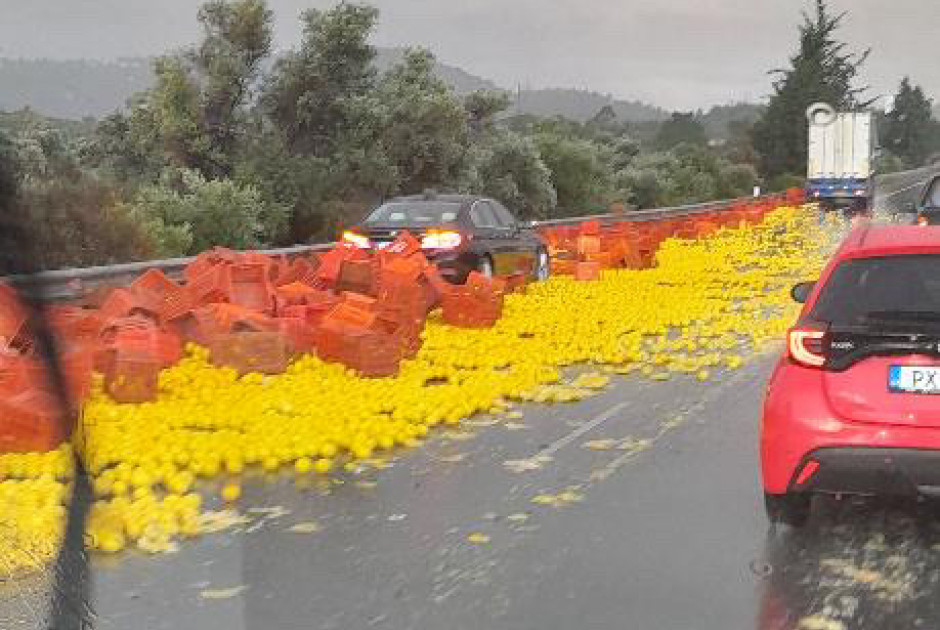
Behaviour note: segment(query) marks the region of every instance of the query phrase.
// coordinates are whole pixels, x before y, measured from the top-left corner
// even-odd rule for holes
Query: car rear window
[[[848,325],[852,326],[876,324],[931,322],[940,322],[940,255],[921,256],[897,256],[846,261],[837,267],[820,293],[811,313],[813,319],[835,325]]]
[[[457,203],[425,201],[415,201],[413,202],[393,202],[382,205],[371,213],[364,222],[365,224],[382,225],[405,225],[409,226],[432,225],[452,222],[456,220],[461,205]]]
[[[935,178],[931,183],[928,191],[926,192],[924,200],[924,206],[930,208],[940,208],[940,178]]]

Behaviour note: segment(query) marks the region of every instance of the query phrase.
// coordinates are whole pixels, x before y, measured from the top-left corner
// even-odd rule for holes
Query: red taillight
[[[825,348],[825,342],[826,332],[818,330],[801,328],[794,328],[789,332],[788,343],[789,358],[800,364],[811,367],[821,367],[826,363]]]
[[[928,226],[929,223],[927,218],[923,215],[919,215],[917,221],[917,225],[922,226]]]

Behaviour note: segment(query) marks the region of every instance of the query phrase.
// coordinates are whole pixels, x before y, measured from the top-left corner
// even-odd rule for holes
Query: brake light
[[[454,249],[460,246],[463,241],[463,237],[459,232],[453,231],[436,231],[427,233],[422,239],[421,244],[422,249]]]
[[[362,249],[366,249],[370,247],[371,243],[369,238],[354,231],[347,230],[342,233],[342,241],[350,244]]]
[[[826,363],[825,348],[825,342],[826,332],[818,330],[796,328],[790,330],[788,338],[788,346],[789,358],[798,363],[810,367],[821,367]]]
[[[917,225],[922,226],[928,226],[929,223],[927,217],[923,215],[919,215],[917,221]]]

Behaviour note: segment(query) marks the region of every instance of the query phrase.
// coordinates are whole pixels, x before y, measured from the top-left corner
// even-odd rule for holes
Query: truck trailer
[[[876,134],[872,112],[837,112],[828,104],[816,103],[806,111],[809,124],[808,144],[807,199],[818,201],[822,211],[840,209],[852,213],[863,213],[869,211],[873,194],[873,161],[876,150]]]

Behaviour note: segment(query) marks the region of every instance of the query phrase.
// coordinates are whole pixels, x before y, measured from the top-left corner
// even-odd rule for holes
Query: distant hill
[[[77,120],[87,117],[101,117],[122,106],[130,95],[147,88],[152,82],[150,60],[138,58],[107,62],[84,60],[68,61],[5,59],[0,57],[0,110],[13,111],[28,107],[47,116]]]
[[[131,95],[149,87],[152,82],[151,60],[144,58],[125,59],[112,62],[81,60],[69,61],[8,59],[0,58],[0,111],[16,111],[27,107],[44,115],[65,119],[99,118],[123,107]],[[604,105],[611,105],[622,122],[660,121],[669,116],[665,110],[636,101],[617,100],[610,96],[585,90],[565,89],[528,90],[514,91],[512,115],[525,113],[543,116],[561,116],[580,121],[590,120]],[[438,63],[435,72],[461,95],[480,89],[500,89],[496,84],[451,65]],[[403,49],[381,48],[378,52],[376,65],[380,72],[386,71],[403,58]]]
[[[714,139],[727,139],[732,135],[734,130],[729,130],[729,125],[733,123],[739,125],[751,126],[760,118],[764,110],[763,106],[749,103],[737,103],[733,104],[714,106],[706,112],[697,112],[697,118],[705,128],[708,137]]]
[[[477,90],[485,89],[494,90],[499,88],[492,82],[469,73],[460,68],[442,63],[438,61],[435,71],[436,75],[447,83],[459,94],[467,94]],[[403,59],[405,48],[378,48],[375,64],[380,73],[386,72]]]
[[[514,115],[529,114],[540,116],[560,116],[581,122],[591,119],[603,108],[608,105],[612,107],[620,122],[633,122],[660,121],[668,118],[669,112],[660,108],[637,101],[618,100],[611,96],[587,90],[556,88],[517,91],[514,95],[514,103],[510,113]]]

